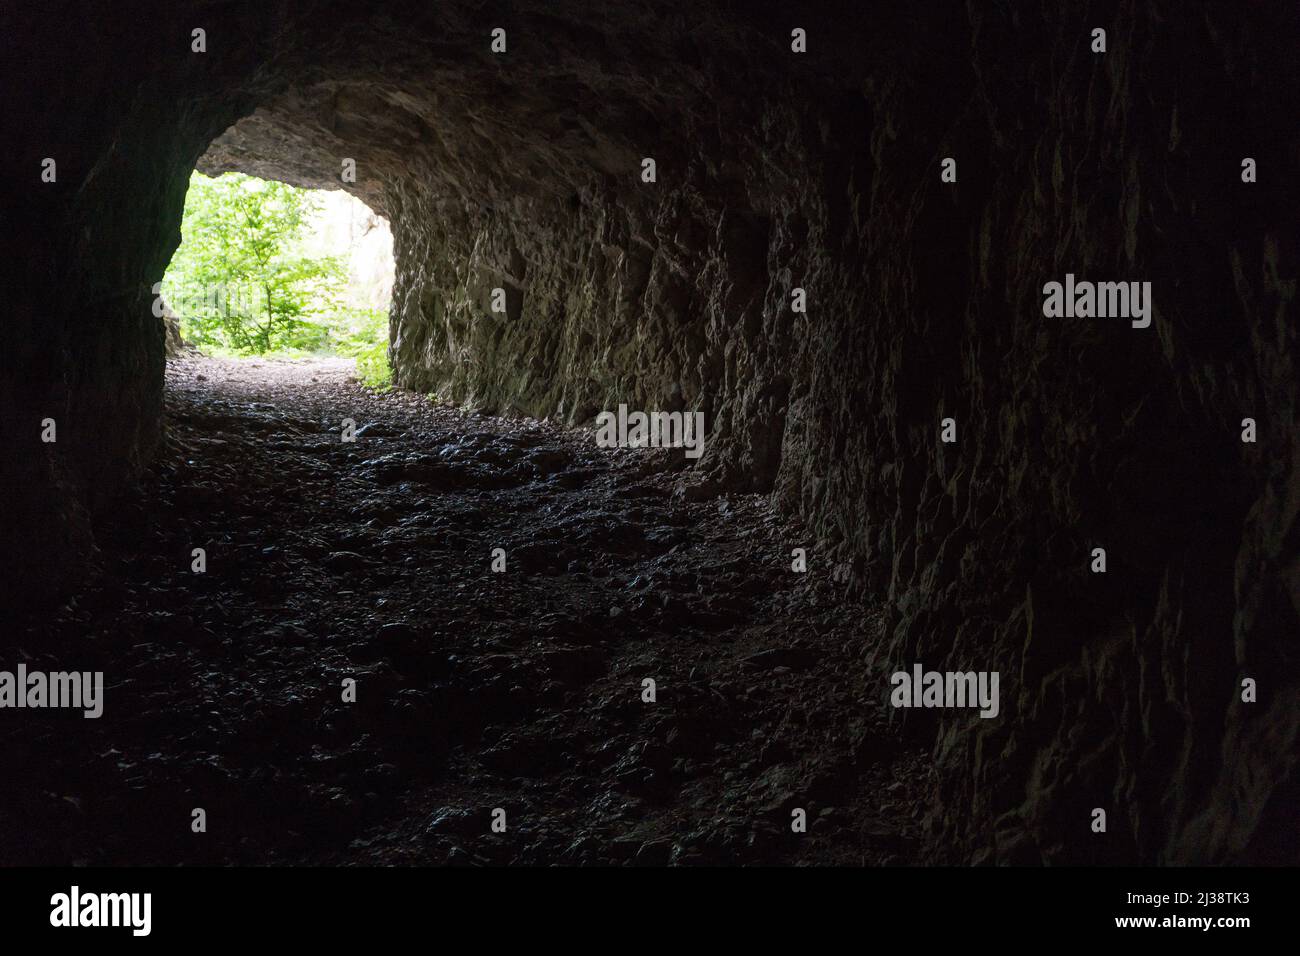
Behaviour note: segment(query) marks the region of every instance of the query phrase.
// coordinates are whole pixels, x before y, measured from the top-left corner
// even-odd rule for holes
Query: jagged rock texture
[[[935,860],[1227,862],[1295,857],[1297,799],[1300,450],[1296,427],[1296,176],[1300,174],[1293,8],[1190,3],[943,5],[914,14],[863,6],[809,12],[787,5],[388,4],[382,11],[282,2],[199,5],[197,13],[70,3],[85,30],[66,32],[39,10],[5,12],[5,35],[25,37],[14,68],[31,94],[16,163],[26,274],[5,321],[5,495],[14,504],[5,574],[26,599],[62,594],[93,567],[93,517],[140,468],[157,442],[164,345],[149,293],[175,247],[188,170],[236,170],[335,188],[342,158],[357,159],[355,193],[392,220],[397,261],[391,352],[400,384],[479,407],[581,423],[615,405],[705,411],[710,440],[688,492],[766,491],[807,520],[817,571],[849,567],[853,587],[889,602],[887,642],[863,647],[881,674],[862,706],[885,706],[888,672],[910,666],[1001,671],[1003,712],[996,721],[909,711],[908,732],[933,736],[941,783],[931,820]],[[1066,274],[1153,282],[1155,324],[1042,318],[1041,285]],[[60,421],[57,446],[32,444],[46,414]],[[36,184],[41,157],[59,157],[59,183]],[[789,53],[790,27],[809,29],[809,55]],[[1244,676],[1260,680],[1260,703],[1238,702]],[[1089,550],[1107,548],[1108,574],[1088,573]],[[1260,183],[1239,181],[1243,155],[1260,162]],[[507,55],[489,52],[491,27],[508,29]],[[957,419],[959,442],[939,443],[939,419]],[[1090,833],[1092,807],[1108,809],[1109,833]],[[208,53],[189,53],[192,27],[208,30]],[[1108,29],[1106,54],[1089,52],[1091,27]],[[939,182],[943,156],[958,159],[958,183]],[[1257,445],[1239,441],[1245,416],[1260,423]],[[792,288],[808,290],[808,314],[791,312]],[[506,315],[489,311],[492,288],[506,289]],[[640,181],[644,156],[656,159],[658,182]]]

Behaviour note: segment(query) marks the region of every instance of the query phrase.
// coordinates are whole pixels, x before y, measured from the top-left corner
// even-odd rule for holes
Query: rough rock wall
[[[943,779],[936,824],[945,844],[1001,860],[1220,860],[1242,858],[1253,835],[1296,841],[1281,804],[1292,799],[1300,715],[1292,634],[1297,633],[1297,440],[1294,228],[1297,135],[1273,111],[1296,96],[1295,80],[1268,87],[1261,78],[1286,59],[1283,24],[1242,21],[1235,13],[1124,5],[1108,19],[1109,50],[1097,57],[1081,41],[1097,17],[1060,14],[1046,5],[1008,17],[970,7],[972,100],[935,145],[962,163],[959,184],[946,196],[935,178],[916,192],[879,182],[871,229],[889,221],[899,250],[869,274],[865,347],[845,344],[874,373],[864,406],[886,412],[865,418],[834,495],[849,508],[811,504],[851,541],[853,513],[884,521],[883,534],[859,550],[868,565],[888,560],[891,639],[881,666],[913,661],[955,669],[1000,669],[1006,710],[1001,720],[943,721],[935,754]],[[1047,320],[1041,312],[1043,283],[1069,272],[1083,278],[1152,281],[1156,314],[1150,329],[1133,329],[1122,319]],[[1279,178],[1263,189],[1240,181],[1242,156],[1268,157]],[[1240,679],[1250,675],[1272,688],[1259,704],[1242,704]],[[1103,840],[1082,825],[1094,806],[1108,810],[1110,830]],[[940,414],[958,419],[958,443],[936,441]],[[847,376],[827,382],[819,407],[852,386]],[[1090,574],[1090,550],[1107,549],[1108,573]],[[1260,422],[1259,444],[1240,441],[1245,416]]]
[[[392,209],[405,268],[395,297],[394,358],[404,384],[489,408],[582,421],[615,406],[704,410],[713,445],[701,468],[714,486],[770,491],[811,519],[825,564],[849,563],[859,586],[890,596],[888,642],[870,650],[885,676],[917,660],[937,669],[998,669],[1009,701],[1000,721],[910,718],[919,733],[936,732],[943,793],[933,820],[938,845],[958,859],[1188,862],[1268,857],[1266,834],[1287,833],[1298,739],[1296,660],[1286,637],[1297,630],[1294,272],[1295,134],[1276,121],[1276,97],[1294,103],[1296,84],[1264,87],[1260,71],[1285,62],[1285,23],[1243,23],[1229,13],[1123,6],[1105,19],[1110,49],[1098,56],[1087,47],[1097,16],[1027,8],[1014,15],[971,6],[960,22],[908,24],[942,68],[891,63],[864,78],[861,93],[747,81],[748,103],[717,87],[729,121],[693,131],[683,163],[649,187],[632,176],[529,206],[443,208],[417,183]],[[1148,280],[1155,286],[1155,324],[1141,330],[1120,319],[1045,320],[1041,287],[1068,272],[1095,280]],[[1263,186],[1240,181],[1242,156],[1269,157],[1279,179]],[[1240,679],[1269,674],[1269,700],[1242,704]],[[796,285],[809,290],[811,315],[792,314],[788,295]],[[939,182],[940,157],[959,158],[959,183]],[[494,317],[487,304],[492,287],[507,289],[507,315]],[[1088,829],[1094,806],[1111,817],[1105,840]],[[960,441],[940,443],[938,421],[955,417]],[[1260,422],[1260,444],[1240,441],[1244,417]],[[1108,551],[1106,576],[1088,570],[1095,546]]]
[[[747,416],[751,389],[771,389],[771,369],[780,363],[761,360],[761,352],[789,346],[795,323],[780,303],[763,312],[768,291],[766,226],[753,224],[753,213],[707,207],[704,199],[673,190],[668,201],[623,203],[607,196],[589,195],[531,210],[523,203],[504,208],[445,210],[437,217],[419,213],[422,198],[403,197],[395,215],[399,256],[430,267],[402,271],[394,299],[393,354],[401,384],[497,411],[556,417],[575,424],[589,424],[599,411],[626,403],[630,408],[703,411],[710,428],[704,471],[725,470],[728,486],[768,491],[779,461],[785,386],[761,419]],[[490,298],[495,287],[504,290],[505,314],[493,313]]]
[[[0,9],[0,29],[13,40],[4,61],[4,127],[13,134],[4,239],[7,262],[17,265],[6,287],[3,348],[0,353],[0,439],[14,450],[0,461],[0,496],[5,500],[5,547],[0,550],[0,574],[10,591],[6,612],[58,598],[93,569],[96,555],[91,520],[146,463],[159,439],[165,330],[153,313],[151,286],[161,275],[179,238],[178,225],[190,167],[212,137],[239,114],[225,98],[200,93],[212,76],[199,77],[194,63],[181,61],[167,74],[147,70],[167,41],[187,35],[178,17],[125,4],[108,18],[81,6],[14,5]],[[40,441],[46,419],[54,420],[55,442]],[[211,72],[218,78],[238,66],[229,58]],[[46,158],[55,160],[52,182],[42,180]]]
[[[90,515],[141,466],[157,439],[163,345],[148,294],[176,244],[186,174],[215,136],[201,169],[239,169],[303,184],[335,186],[341,157],[357,159],[356,193],[392,219],[398,260],[391,348],[400,383],[483,407],[580,421],[615,405],[705,411],[710,440],[692,481],[701,487],[768,491],[806,517],[820,570],[846,564],[856,586],[889,602],[886,640],[863,644],[882,674],[863,706],[885,706],[888,672],[910,666],[1001,671],[1003,715],[987,722],[908,711],[908,732],[933,736],[941,786],[933,821],[936,854],[956,859],[1222,861],[1261,857],[1290,838],[1297,744],[1298,470],[1294,324],[1297,134],[1283,121],[1300,103],[1286,45],[1297,15],[1281,7],[1234,10],[1207,3],[1031,4],[793,10],[784,5],[664,4],[653,6],[392,4],[380,11],[288,2],[133,18],[68,38],[35,16],[15,27],[44,37],[30,69],[53,75],[19,160],[31,170],[50,152],[65,158],[56,197],[23,191],[35,278],[11,311],[3,386],[15,447],[31,448],[32,419],[56,408],[61,441],[5,463],[17,539],[38,542],[10,578],[60,590],[90,557]],[[1156,321],[1143,331],[1120,320],[1044,320],[1041,285],[1064,277],[1153,282]],[[509,28],[510,53],[494,58],[486,34],[499,21]],[[1237,703],[1241,676],[1261,679],[1260,703]],[[1087,829],[1092,807],[1108,809],[1111,831],[1102,839]],[[788,52],[791,25],[809,28],[806,59]],[[208,28],[209,54],[188,55],[189,29]],[[1108,549],[1108,574],[1088,573],[1092,547]],[[1239,181],[1244,155],[1260,161],[1260,183]],[[1093,25],[1109,30],[1105,55],[1087,49]],[[958,183],[940,183],[941,157],[958,159]],[[1259,421],[1259,444],[1239,441],[1244,416]],[[958,442],[939,442],[940,418],[956,418]],[[658,183],[640,182],[641,157],[657,159]],[[490,313],[488,293],[506,288],[507,315]],[[790,311],[793,287],[808,290],[808,315]]]

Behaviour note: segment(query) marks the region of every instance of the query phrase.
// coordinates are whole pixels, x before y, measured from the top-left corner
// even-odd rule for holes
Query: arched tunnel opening
[[[309,190],[230,172],[212,178],[196,172],[190,180],[181,227],[182,239],[155,289],[154,313],[164,321],[168,360],[199,349],[205,357],[242,358],[252,356],[294,359],[309,357],[351,359],[359,380],[376,389],[392,384],[387,355],[389,310],[394,274],[391,231],[386,219],[343,190]]]
[[[1296,139],[1295,10],[1200,3],[933,7],[699,3],[336,4],[273,0],[268,3],[6,9],[14,122],[10,258],[27,266],[11,287],[0,378],[6,591],[0,748],[17,777],[0,802],[0,860],[22,864],[360,863],[601,864],[1295,864],[1300,706],[1295,280]],[[238,363],[169,349],[154,294],[178,246],[187,182],[194,169],[351,194],[391,226],[395,268],[388,308],[387,391],[331,363]]]

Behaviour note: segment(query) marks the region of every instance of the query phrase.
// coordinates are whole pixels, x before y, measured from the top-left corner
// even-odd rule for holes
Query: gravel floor
[[[808,574],[791,571],[791,548],[810,545],[758,496],[726,496],[693,503],[675,492],[683,473],[680,452],[597,449],[592,433],[468,414],[410,393],[372,394],[354,381],[347,361],[228,361],[190,356],[168,366],[166,446],[139,489],[121,502],[101,537],[103,575],[64,608],[18,636],[28,669],[105,671],[104,716],[28,710],[0,713],[0,748],[7,771],[0,807],[0,859],[8,863],[703,863],[914,863],[930,784],[927,757],[889,730],[886,675],[869,672],[862,655],[881,627],[878,608],[848,601],[812,555]],[[206,549],[207,573],[192,572],[192,548]],[[791,832],[794,809],[807,811],[807,833]],[[357,422],[356,442],[341,441],[342,419]],[[193,808],[204,808],[207,832],[192,832]],[[491,571],[493,548],[505,549],[505,573]],[[495,808],[504,810],[505,832],[492,830]],[[355,680],[355,702],[344,702],[344,681]],[[646,679],[655,681],[655,702],[643,700]]]

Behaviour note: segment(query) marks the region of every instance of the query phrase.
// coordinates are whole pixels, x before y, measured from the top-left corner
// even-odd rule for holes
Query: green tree
[[[196,172],[192,175],[182,225],[182,241],[163,279],[163,295],[181,316],[182,336],[193,342],[252,355],[287,349],[319,349],[329,346],[329,331],[320,321],[338,310],[346,285],[346,273],[338,258],[304,256],[300,249],[308,218],[316,206],[309,193],[282,183],[265,181],[233,172],[212,179]]]
[[[387,354],[388,344],[388,311],[383,309],[354,308],[331,330],[337,352],[355,359],[357,378],[369,388],[379,391],[385,391],[391,388],[392,376]]]

